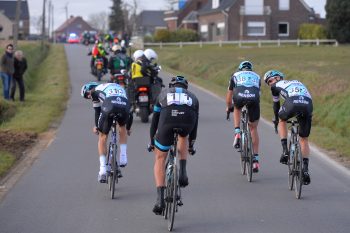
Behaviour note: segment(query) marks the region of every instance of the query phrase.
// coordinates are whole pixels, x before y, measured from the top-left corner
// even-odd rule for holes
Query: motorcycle
[[[92,67],[92,71],[93,75],[95,75],[96,76],[98,81],[101,81],[102,77],[104,74],[104,67],[103,58],[97,57],[99,58],[96,58],[94,62],[94,66]]]
[[[127,88],[128,83],[127,70],[123,69],[119,72],[121,73],[118,73],[111,75],[110,80],[112,83],[116,83],[124,87],[125,88]]]
[[[160,92],[162,87],[165,87],[162,83],[162,79],[158,77],[144,77],[137,81],[135,92],[134,111],[141,119],[141,122],[146,123],[149,121],[149,116],[153,111],[153,107],[155,103],[156,99]],[[157,72],[159,72],[161,68],[161,67],[156,66]]]

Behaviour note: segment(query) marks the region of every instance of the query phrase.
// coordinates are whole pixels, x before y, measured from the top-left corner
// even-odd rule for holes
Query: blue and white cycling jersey
[[[127,97],[125,89],[121,86],[115,83],[104,83],[106,84],[101,84],[96,87],[95,89],[96,91],[100,91],[104,93],[104,97],[103,99],[110,97],[123,97],[127,99]]]
[[[234,73],[234,74],[232,78],[235,85],[233,86],[236,87],[253,87],[260,88],[260,76],[254,72],[252,71],[241,71]]]
[[[285,80],[282,80],[272,85],[271,89],[274,100],[274,101],[278,101],[279,97],[280,94],[282,98],[286,99],[292,97],[297,97],[301,96],[306,97],[310,99],[312,99],[312,98],[309,92],[305,86],[300,82],[296,80],[289,81]]]

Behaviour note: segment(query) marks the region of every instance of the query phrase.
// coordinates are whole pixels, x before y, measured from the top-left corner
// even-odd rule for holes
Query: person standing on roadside
[[[20,97],[20,101],[24,101],[25,90],[23,78],[23,75],[27,68],[27,62],[25,58],[23,57],[23,53],[21,50],[17,50],[14,55],[14,72],[12,81],[10,97],[13,101],[15,100],[16,82],[18,83],[19,87]]]
[[[0,75],[2,79],[3,87],[3,95],[6,100],[9,100],[10,96],[10,87],[12,76],[14,72],[14,63],[13,50],[14,48],[12,44],[8,44],[6,47],[6,49],[5,53],[1,58],[0,71]]]

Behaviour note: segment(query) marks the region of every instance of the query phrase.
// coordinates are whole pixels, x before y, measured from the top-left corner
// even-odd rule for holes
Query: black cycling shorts
[[[310,134],[312,121],[312,117],[313,107],[312,100],[306,97],[294,97],[287,99],[281,107],[278,114],[279,114],[279,118],[285,121],[286,121],[291,118],[296,116],[299,123],[299,136],[302,137],[308,137]]]
[[[155,147],[159,149],[160,151],[167,152],[173,144],[174,135],[173,128],[180,128],[181,132],[178,134],[182,137],[187,137],[192,131],[194,129],[197,118],[197,115],[194,110],[190,107],[182,105],[181,106],[171,105],[161,110],[158,124],[158,128],[155,137]]]
[[[107,97],[102,104],[101,108],[101,112],[98,121],[98,130],[104,134],[108,134],[112,125],[114,115],[117,115],[117,121],[119,126],[123,126],[127,123],[129,115],[130,106],[127,99],[122,97]]]
[[[234,106],[240,109],[245,105],[247,105],[249,121],[252,122],[256,121],[260,119],[260,94],[258,89],[253,87],[249,88],[250,87],[235,87],[233,91],[233,100]]]

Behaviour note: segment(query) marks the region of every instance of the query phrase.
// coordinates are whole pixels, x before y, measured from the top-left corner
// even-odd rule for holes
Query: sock
[[[283,150],[287,150],[287,139],[285,138],[286,139],[281,139],[281,142]]]
[[[100,155],[99,159],[100,161],[100,169],[99,173],[100,175],[106,173],[106,156],[104,155]]]
[[[179,160],[180,162],[180,172],[181,174],[185,174],[186,172],[186,164],[187,160]]]
[[[308,170],[309,158],[303,158],[303,161],[304,167],[307,171]]]
[[[240,132],[240,127],[236,127],[235,130],[235,134],[239,134]]]
[[[127,148],[127,144],[121,144],[120,147],[120,154],[122,155],[126,155],[127,153],[126,154]]]

